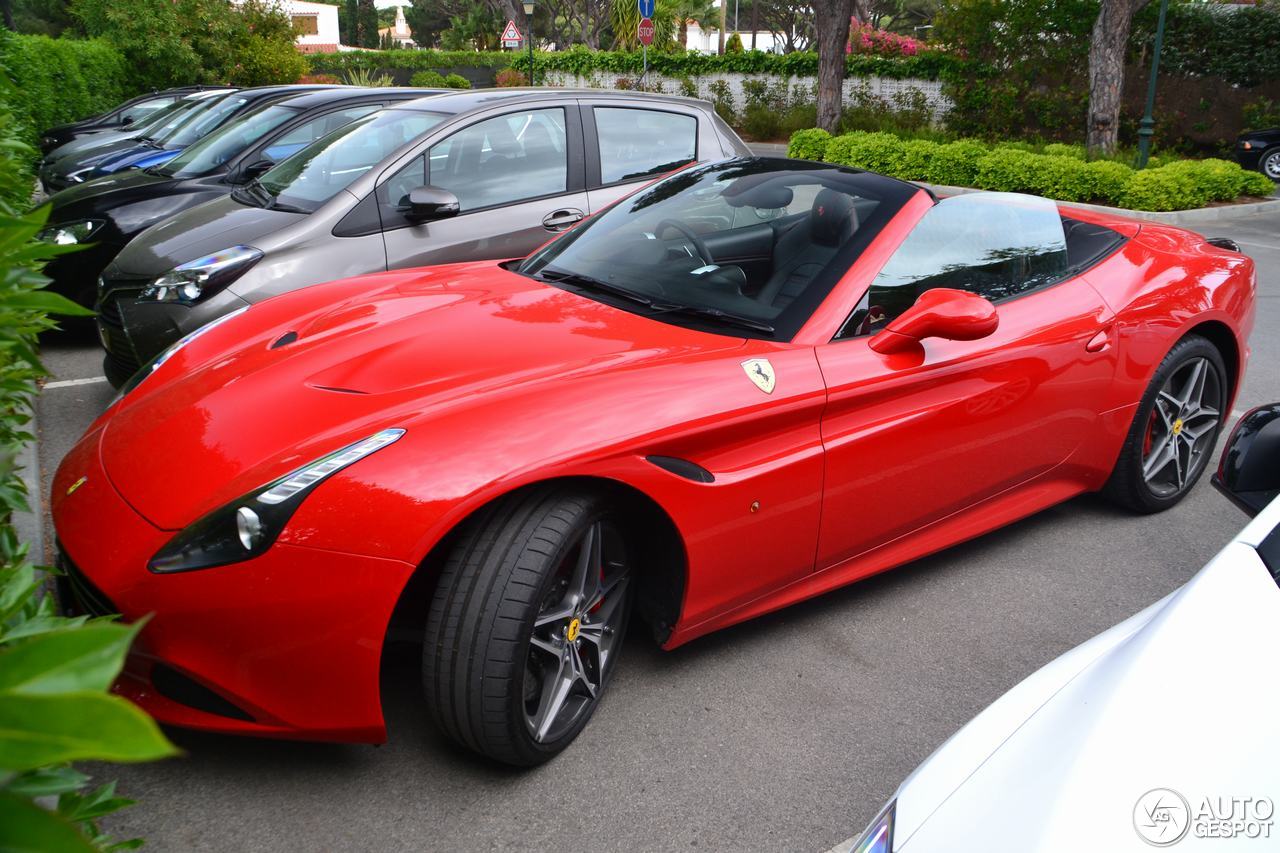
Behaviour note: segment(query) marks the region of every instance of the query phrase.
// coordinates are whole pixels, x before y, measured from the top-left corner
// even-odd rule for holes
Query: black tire
[[[521,490],[483,509],[463,527],[444,563],[427,618],[423,655],[423,683],[429,714],[441,730],[464,746],[504,763],[525,767],[545,762],[566,748],[587,724],[612,676],[626,626],[633,589],[623,541],[606,496],[577,488],[542,486]],[[563,705],[564,719],[547,726],[541,738],[536,734],[542,695],[556,672],[583,666],[594,652],[595,690],[586,676],[572,683]],[[600,564],[595,610],[586,602],[570,623],[534,626],[568,601],[594,597],[588,589],[576,597],[567,592],[593,541],[601,543],[592,562]],[[594,613],[604,614],[607,599],[612,622],[593,621]],[[559,653],[548,650],[548,642],[559,643]],[[540,689],[537,697],[529,697],[530,686]],[[598,632],[594,640],[587,636],[588,628]],[[607,633],[605,652],[600,638]]]
[[[1178,342],[1162,361],[1141,400],[1118,459],[1103,492],[1112,501],[1136,513],[1149,514],[1169,509],[1183,499],[1194,486],[1207,467],[1227,413],[1225,409],[1229,395],[1230,382],[1221,353],[1210,341],[1198,335],[1189,335]],[[1149,481],[1143,470],[1153,451],[1152,434],[1162,415],[1156,411],[1157,400],[1171,379],[1193,369],[1193,365],[1200,360],[1213,375],[1205,378],[1216,381],[1216,422],[1194,443],[1205,448],[1194,456],[1179,477],[1182,481],[1179,485],[1166,485],[1167,491]],[[1176,445],[1184,421],[1177,417],[1177,431],[1169,439]]]
[[[1258,162],[1258,170],[1274,181],[1280,181],[1280,146],[1273,146],[1262,153]]]

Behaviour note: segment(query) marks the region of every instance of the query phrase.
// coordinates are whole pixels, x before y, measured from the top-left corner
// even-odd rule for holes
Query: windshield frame
[[[234,117],[198,141],[186,147],[177,156],[153,169],[156,174],[179,179],[186,179],[203,177],[227,171],[231,163],[247,151],[260,145],[263,141],[302,115],[305,111],[286,102],[269,102],[255,109]],[[273,110],[282,111],[286,115],[281,121],[265,130],[248,143],[238,148],[219,164],[202,171],[193,171],[186,174],[181,173],[186,164],[179,165],[180,161],[192,161],[203,155],[204,151],[213,147],[244,123],[259,119],[266,113]]]
[[[922,191],[920,187],[878,174],[832,164],[790,160],[785,158],[745,156],[691,165],[618,199],[559,238],[550,242],[519,262],[510,264],[507,269],[535,280],[661,322],[727,335],[783,342],[792,341],[872,243],[911,199]],[[803,174],[823,184],[836,183],[857,191],[858,197],[878,201],[872,213],[862,220],[851,238],[842,244],[799,296],[767,322],[773,332],[750,328],[727,317],[723,323],[712,317],[679,312],[679,307],[703,311],[717,306],[685,303],[652,293],[636,291],[632,294],[664,305],[644,306],[639,300],[613,297],[599,290],[575,287],[572,281],[560,281],[539,276],[545,270],[554,276],[577,271],[556,266],[561,254],[605,223],[610,222],[615,211],[666,191],[672,182],[696,182],[672,195],[695,192],[699,183],[716,172],[753,165],[781,173]],[[603,239],[610,239],[612,228]]]

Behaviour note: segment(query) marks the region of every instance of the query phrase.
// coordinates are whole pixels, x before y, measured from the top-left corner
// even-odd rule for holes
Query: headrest
[[[811,239],[817,244],[829,246],[838,246],[851,237],[858,227],[857,214],[851,197],[843,193],[824,187],[815,197],[810,216],[810,229]]]

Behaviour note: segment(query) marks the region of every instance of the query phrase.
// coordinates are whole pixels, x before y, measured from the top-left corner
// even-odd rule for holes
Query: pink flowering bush
[[[851,19],[851,28],[850,39],[846,46],[846,53],[869,54],[890,57],[914,56],[926,50],[926,46],[917,39],[876,28],[869,24],[859,23],[856,19]]]

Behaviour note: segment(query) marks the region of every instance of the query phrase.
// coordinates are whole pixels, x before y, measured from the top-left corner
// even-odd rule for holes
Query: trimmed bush
[[[1071,157],[1075,159],[1082,160],[1086,160],[1086,155],[1084,147],[1080,145],[1067,144],[1061,143],[1050,143],[1043,146],[1042,153],[1049,155]]]
[[[444,77],[444,84],[447,88],[462,90],[473,88],[471,82],[465,77],[456,73],[451,73]]]
[[[1197,184],[1195,177],[1189,170],[1171,168],[1173,164],[1159,168],[1142,170],[1133,175],[1121,200],[1121,205],[1130,209],[1152,211],[1169,211],[1200,207],[1209,201],[1210,196],[1207,190]]]
[[[952,143],[942,144],[927,167],[923,177],[927,182],[949,186],[970,186],[974,185],[978,161],[988,153],[986,147],[974,140],[963,139]]]
[[[1086,163],[1085,168],[1093,191],[1088,197],[1110,205],[1119,205],[1122,201],[1128,184],[1134,172],[1132,168],[1124,164],[1112,161],[1101,160]]]
[[[896,173],[904,141],[893,134],[881,132],[851,133],[836,137],[828,144],[825,160],[839,164],[889,174]]]
[[[792,158],[819,161],[824,159],[828,144],[832,137],[828,131],[818,128],[797,131],[791,135],[788,150],[788,156]]]
[[[409,85],[413,87],[434,88],[442,88],[446,87],[446,78],[438,72],[433,70],[425,70],[423,71],[415,72],[409,80]]]
[[[1241,186],[1241,193],[1245,195],[1264,197],[1270,196],[1276,192],[1276,184],[1268,177],[1258,172],[1246,171]]]

